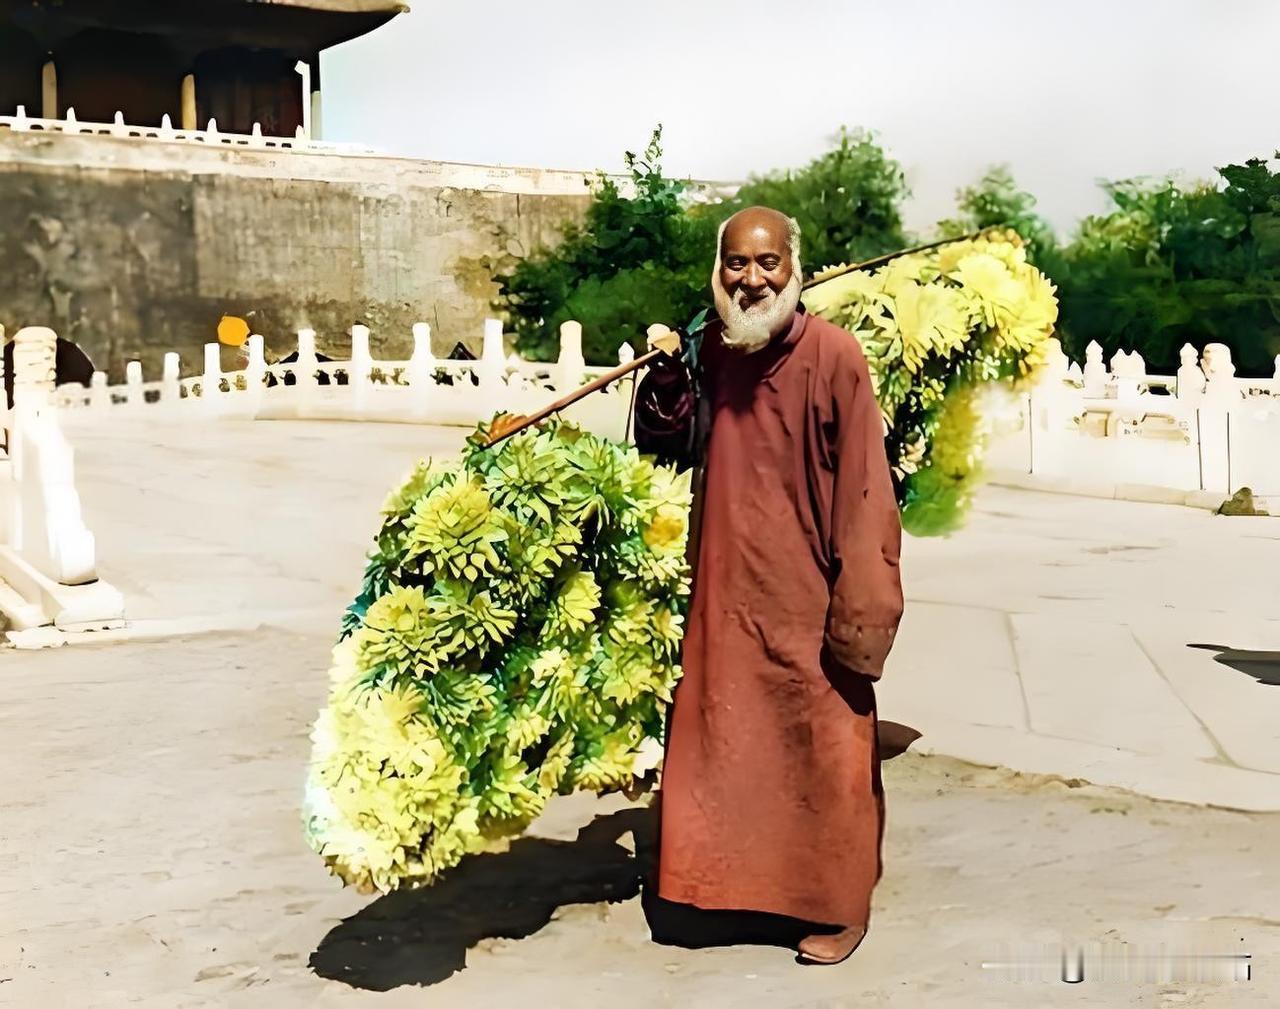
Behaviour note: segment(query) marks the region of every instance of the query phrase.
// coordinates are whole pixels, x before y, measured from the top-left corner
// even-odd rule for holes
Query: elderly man
[[[693,593],[683,651],[684,675],[673,700],[662,779],[658,893],[663,899],[705,909],[771,912],[814,924],[798,947],[803,962],[837,963],[854,951],[867,929],[871,892],[879,877],[883,813],[873,688],[894,638],[903,606],[899,575],[900,523],[883,441],[882,421],[861,347],[849,333],[809,314],[800,306],[800,235],[796,222],[766,207],[736,213],[722,228],[712,284],[719,320],[704,332],[694,380],[675,359],[647,374],[637,394],[637,445],[666,459],[697,465]]]

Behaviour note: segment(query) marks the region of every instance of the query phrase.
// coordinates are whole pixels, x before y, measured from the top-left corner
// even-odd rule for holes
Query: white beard
[[[722,341],[725,346],[744,353],[753,353],[768,345],[774,335],[787,326],[799,303],[801,291],[801,280],[796,272],[780,294],[769,289],[763,299],[747,308],[742,307],[738,299],[731,298],[721,283],[718,268],[712,275],[712,289],[717,312],[724,325]]]

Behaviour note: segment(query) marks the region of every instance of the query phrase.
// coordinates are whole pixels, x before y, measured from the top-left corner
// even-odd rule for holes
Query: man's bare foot
[[[859,924],[831,934],[817,934],[806,937],[799,943],[798,950],[802,961],[818,964],[837,964],[848,958],[858,948],[866,933],[866,927]]]

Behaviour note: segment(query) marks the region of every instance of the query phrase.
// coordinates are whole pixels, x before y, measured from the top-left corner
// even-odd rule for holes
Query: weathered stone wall
[[[446,354],[459,340],[477,348],[495,288],[478,257],[526,251],[554,241],[563,222],[581,216],[588,201],[582,173],[506,170],[369,156],[229,150],[106,137],[83,137],[0,132],[0,321],[11,335],[21,325],[45,325],[74,340],[118,380],[128,359],[141,359],[148,375],[158,376],[162,352],[178,350],[186,372],[201,368],[203,344],[216,339],[215,327],[222,314],[242,315],[276,355],[290,352],[297,328],[315,328],[320,350],[346,350],[349,327],[359,321],[371,327],[375,356],[407,356],[414,321],[430,322],[437,354]]]

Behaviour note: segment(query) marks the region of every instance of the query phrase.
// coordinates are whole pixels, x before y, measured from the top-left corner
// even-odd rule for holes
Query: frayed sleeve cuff
[[[888,626],[848,625],[830,629],[826,636],[826,644],[833,657],[842,665],[875,680],[880,679],[885,662],[895,640],[897,626]]]

